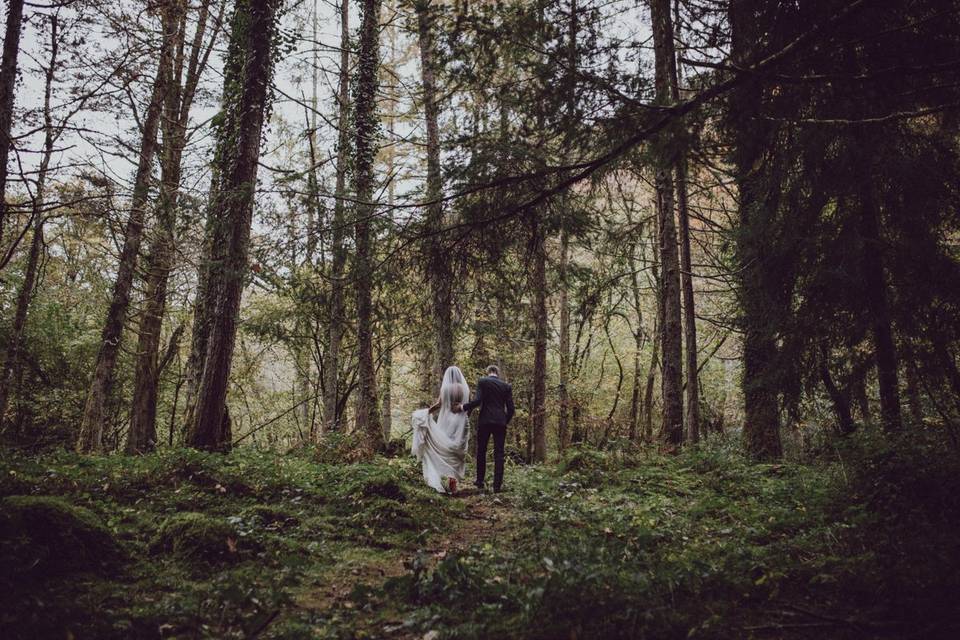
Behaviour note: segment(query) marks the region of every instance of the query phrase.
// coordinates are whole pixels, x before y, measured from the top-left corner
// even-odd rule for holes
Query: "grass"
[[[474,638],[793,638],[953,637],[958,631],[954,594],[960,593],[960,464],[931,437],[889,442],[868,435],[831,446],[829,463],[758,465],[744,460],[730,442],[716,441],[676,457],[576,449],[555,466],[508,468],[506,494],[452,500],[424,487],[412,459],[379,459],[367,464],[331,464],[321,452],[307,450],[284,457],[242,448],[227,456],[172,449],[137,458],[114,456],[90,458],[65,453],[33,459],[0,458],[0,496],[7,496],[0,527],[0,635],[6,638],[62,637],[301,638],[401,637]],[[71,519],[62,540],[49,540],[31,518],[33,512]],[[485,531],[474,513],[509,515],[508,525]]]

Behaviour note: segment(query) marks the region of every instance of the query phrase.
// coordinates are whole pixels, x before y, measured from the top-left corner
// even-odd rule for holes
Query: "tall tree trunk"
[[[561,227],[560,244],[559,279],[560,293],[559,297],[560,313],[559,342],[559,401],[558,424],[558,446],[561,454],[569,444],[570,366],[571,345],[570,340],[570,326],[571,322],[569,305],[568,290],[569,234],[565,225]]]
[[[51,99],[59,52],[58,18],[55,14],[51,19],[51,33],[49,66],[45,70],[43,113],[44,125],[44,141],[31,208],[33,232],[22,282],[17,297],[13,321],[0,378],[0,427],[3,422],[15,381],[20,379],[21,354],[23,347],[23,339],[29,309],[32,299],[43,245],[44,201],[46,190],[46,180],[56,138],[52,118]]]
[[[756,79],[747,79],[732,91],[730,109],[734,147],[733,158],[739,195],[739,230],[736,249],[738,263],[743,335],[743,370],[744,420],[743,433],[746,450],[751,457],[763,460],[776,459],[782,455],[777,380],[777,337],[770,315],[776,307],[776,297],[771,291],[768,254],[770,250],[764,231],[767,223],[762,194],[757,181],[756,170],[763,157],[762,149],[763,135],[762,124],[749,115],[756,112],[762,102],[762,91]],[[763,29],[756,17],[757,10],[763,3],[758,0],[732,0],[729,11],[732,34],[731,50],[733,62],[741,67],[749,66]]]
[[[570,323],[568,271],[569,265],[569,233],[565,209],[560,231],[560,259],[558,268],[559,284],[560,325],[559,330],[559,375],[558,448],[561,453],[565,450],[569,442],[570,366]],[[578,34],[578,17],[577,0],[570,0],[568,28],[568,71],[566,80],[567,86],[567,121],[571,131],[575,127],[577,115],[576,90],[576,74],[578,62],[577,38]]]
[[[655,141],[657,210],[661,266],[661,296],[663,300],[664,322],[661,328],[662,374],[661,385],[663,400],[663,407],[660,438],[667,450],[676,450],[684,441],[682,367],[682,337],[680,291],[680,273],[675,219],[673,170],[676,165],[675,142],[669,134],[665,132],[658,135]],[[666,106],[672,102],[674,80],[676,76],[672,21],[669,0],[652,0],[650,4],[654,38],[656,103]]]
[[[631,272],[630,277],[632,300],[636,323],[636,328],[633,332],[634,340],[634,369],[630,411],[629,438],[633,443],[639,436],[639,430],[643,404],[642,390],[643,384],[642,378],[641,355],[643,344],[643,317],[639,284],[639,276],[635,256],[636,245],[631,243],[628,254],[628,266]],[[655,366],[651,364],[651,372]]]
[[[530,231],[529,258],[532,262],[528,280],[532,297],[531,306],[531,318],[534,328],[534,357],[532,375],[530,430],[528,441],[528,460],[535,462],[546,462],[546,426],[547,330],[548,318],[547,314],[546,241],[543,217],[546,209],[537,209],[530,212]],[[547,37],[544,0],[537,0],[537,31],[536,36],[540,42],[545,42]],[[544,128],[545,114],[542,102],[536,104],[536,132],[542,132]],[[546,163],[545,159],[540,161]]]
[[[156,421],[160,371],[159,362],[160,341],[169,278],[176,257],[176,214],[182,170],[182,157],[186,142],[186,130],[196,88],[206,63],[210,48],[201,54],[211,1],[205,0],[200,6],[186,76],[183,76],[186,7],[179,2],[170,4],[167,10],[177,14],[170,20],[180,25],[177,31],[176,50],[169,88],[166,94],[162,127],[161,180],[158,208],[158,232],[152,243],[145,262],[146,292],[140,319],[130,426],[126,447],[127,454],[151,451],[156,440]],[[219,29],[218,25],[212,35],[210,46],[215,40]]]
[[[0,64],[0,246],[2,246],[3,233],[7,223],[6,189],[7,177],[7,166],[10,148],[12,144],[11,133],[15,96],[17,69],[23,14],[23,0],[9,0],[2,60]]]
[[[110,304],[101,335],[101,341],[85,406],[77,447],[78,452],[94,452],[102,450],[102,438],[107,400],[112,388],[117,359],[143,234],[152,169],[157,147],[157,136],[164,100],[170,81],[172,57],[177,25],[172,11],[168,9],[164,13],[162,42],[157,70],[147,114],[144,119],[140,152],[131,201],[131,210],[124,232],[124,238]]]
[[[701,419],[698,371],[698,352],[690,234],[690,216],[688,198],[688,158],[687,133],[685,124],[679,141],[675,141],[677,148],[676,171],[676,190],[679,220],[681,285],[683,304],[683,317],[685,372],[685,415],[686,433],[689,441],[695,443],[699,440]],[[680,101],[680,75],[672,42],[678,25],[671,24],[670,32],[671,42],[671,52],[669,60],[671,79],[671,95],[674,105]],[[678,15],[679,3],[675,3],[675,15]]]
[[[677,163],[676,172],[677,180],[676,184],[680,226],[680,243],[681,285],[683,301],[683,319],[686,390],[685,419],[687,436],[690,442],[695,443],[700,439],[700,413],[698,352],[691,252],[688,198],[687,189],[687,174],[688,170],[685,149],[681,149]]]
[[[531,420],[532,426],[532,462],[546,462],[546,427],[547,329],[548,320],[547,311],[546,252],[543,224],[539,212],[534,212],[532,219],[530,258],[533,262],[530,277],[530,289],[533,297],[532,308],[534,331],[533,391]]]
[[[662,296],[657,297],[657,310],[652,335],[651,359],[648,369],[644,397],[643,436],[646,443],[650,444],[654,443],[653,422],[653,412],[655,377],[660,364],[660,356],[659,351],[662,341],[660,336],[664,322],[664,306]],[[657,240],[653,243],[653,261],[651,269],[656,290],[660,291],[659,246],[659,232],[657,223],[654,234]]]
[[[357,201],[357,217],[355,223],[355,239],[354,278],[356,290],[358,357],[358,390],[356,424],[358,432],[366,436],[368,451],[376,451],[383,447],[383,434],[378,413],[377,390],[373,351],[373,328],[372,299],[374,284],[372,234],[376,205],[374,201],[374,163],[378,130],[376,97],[377,91],[377,69],[379,62],[379,30],[380,0],[363,0],[358,58],[358,70],[354,103],[355,141],[354,182]]]
[[[448,256],[440,233],[444,223],[444,213],[442,201],[442,183],[436,78],[436,58],[434,40],[435,21],[437,9],[430,0],[418,0],[415,6],[417,17],[423,91],[427,160],[426,189],[426,230],[428,234],[428,281],[430,285],[436,345],[434,379],[440,380],[446,368],[454,364],[454,336],[452,310],[453,279]]]
[[[248,251],[263,122],[267,113],[279,0],[239,0],[234,11],[224,83],[223,119],[219,129],[215,158],[217,183],[208,217],[210,255],[204,305],[209,326],[206,353],[199,385],[194,420],[188,427],[187,444],[202,449],[221,449],[229,445],[229,415],[225,406],[242,291],[248,268]]]
[[[349,120],[350,98],[349,94],[350,78],[349,67],[350,61],[349,0],[341,0],[341,40],[338,97],[338,134],[335,197],[331,237],[330,319],[328,329],[327,355],[324,370],[324,430],[338,430],[340,425],[339,405],[340,353],[345,324],[344,274],[346,263],[346,251],[344,245],[346,218],[347,170],[349,159]]]

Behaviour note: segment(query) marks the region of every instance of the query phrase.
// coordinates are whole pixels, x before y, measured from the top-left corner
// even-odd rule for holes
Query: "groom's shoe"
[[[485,491],[485,484],[482,482],[474,482],[474,484],[480,493]]]

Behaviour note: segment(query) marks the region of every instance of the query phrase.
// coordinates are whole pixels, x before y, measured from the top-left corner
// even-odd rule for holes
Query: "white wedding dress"
[[[452,366],[445,371],[440,391],[440,410],[436,421],[430,414],[428,409],[419,409],[412,414],[413,437],[411,450],[413,455],[422,463],[423,476],[426,483],[439,492],[446,493],[447,489],[443,479],[455,478],[458,482],[463,480],[465,471],[465,456],[468,440],[468,424],[466,412],[455,413],[451,410],[454,404],[469,402],[469,387],[459,367]]]

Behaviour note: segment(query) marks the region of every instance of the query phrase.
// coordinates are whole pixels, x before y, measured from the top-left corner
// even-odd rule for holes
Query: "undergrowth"
[[[507,493],[472,498],[509,512],[511,527],[460,552],[426,554],[449,534],[465,505],[425,488],[412,459],[380,459],[364,464],[332,464],[328,451],[303,450],[284,457],[242,448],[226,456],[173,449],[142,457],[84,457],[63,453],[32,459],[0,458],[0,637],[279,638],[425,637],[442,638],[951,638],[960,632],[955,611],[960,579],[960,463],[926,434],[896,440],[862,434],[831,446],[818,463],[755,464],[743,458],[732,441],[714,440],[673,458],[624,448],[613,452],[579,447],[554,466],[507,468]],[[351,580],[349,572],[334,570],[353,559],[405,558],[407,571],[398,577],[355,587],[348,600],[322,608],[304,606],[304,597],[328,580]]]

